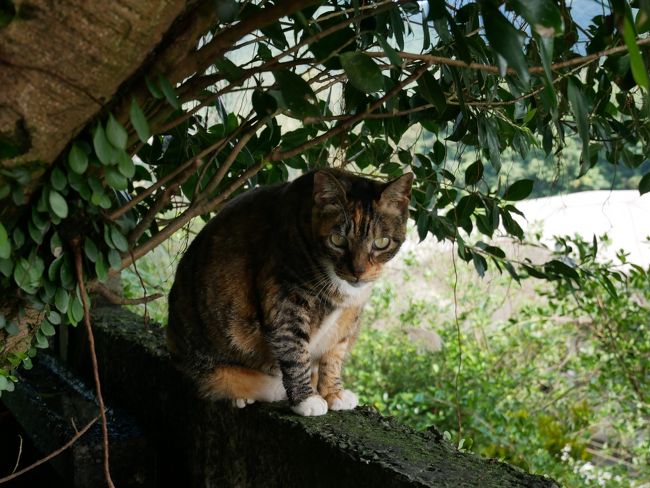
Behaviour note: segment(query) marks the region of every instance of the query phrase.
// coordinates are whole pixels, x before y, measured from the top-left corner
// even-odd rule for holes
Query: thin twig
[[[22,475],[47,462],[59,455],[71,446],[95,424],[99,417],[96,417],[91,421],[81,430],[74,435],[71,439],[58,449],[49,454],[43,458],[24,468],[19,471],[15,472],[10,475],[0,479],[0,484],[8,482]]]
[[[455,398],[458,429],[458,445],[462,437],[462,415],[460,405],[460,397],[459,382],[462,366],[462,340],[458,310],[458,298],[457,294],[458,276],[455,249],[455,241],[454,241],[451,248],[454,277],[453,289],[454,309],[454,318],[457,332],[458,350],[458,361],[457,370],[455,376]]]
[[[197,155],[164,177],[158,180],[141,193],[132,198],[131,200],[107,216],[109,220],[114,221],[118,219],[127,212],[156,191],[160,187],[173,180],[182,173],[186,171],[189,173],[197,168],[201,164],[200,155]]]
[[[22,454],[23,448],[23,438],[20,434],[19,437],[19,448],[17,458],[14,467],[11,474],[15,473],[19,465]]]
[[[138,278],[143,291],[146,296],[146,286],[144,280],[141,275],[137,268],[136,261],[133,257],[132,253],[130,252],[132,260],[133,268],[135,273]],[[147,306],[146,300],[143,304],[144,304],[143,325],[146,327],[149,321]]]
[[[461,60],[434,55],[409,53],[400,51],[397,54],[404,59],[425,61],[434,65],[444,65],[487,72],[495,74],[500,74],[500,70],[498,66],[472,62],[473,63],[467,63]],[[555,71],[569,67],[591,62],[600,58],[627,51],[627,45],[621,45],[594,53],[589,55],[577,57],[564,61],[551,64],[550,68]],[[544,73],[544,66],[533,66],[528,68],[528,72],[532,74],[540,74]],[[386,53],[379,51],[368,51],[364,53],[372,57],[387,57]],[[650,37],[642,39],[637,39],[635,43],[639,46],[650,45]],[[517,73],[514,69],[508,68],[506,73],[511,75]]]
[[[163,297],[163,293],[157,293],[149,295],[145,295],[139,298],[125,298],[120,296],[106,287],[106,286],[99,282],[96,282],[88,289],[99,294],[113,304],[118,305],[138,305],[147,303]]]
[[[101,390],[98,363],[96,355],[94,337],[90,320],[90,313],[83,273],[83,269],[81,249],[81,238],[75,237],[71,242],[73,251],[75,256],[75,263],[76,277],[81,297],[84,314],[84,322],[88,337],[89,348],[90,350],[96,391],[102,422],[103,446],[103,463],[105,479],[109,488],[115,488],[110,474],[109,453],[109,445],[107,421],[104,402]]]

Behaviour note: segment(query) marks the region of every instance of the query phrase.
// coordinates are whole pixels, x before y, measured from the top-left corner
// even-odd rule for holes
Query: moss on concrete
[[[105,389],[110,400],[119,403],[140,420],[144,428],[157,442],[162,470],[169,469],[164,478],[186,484],[189,478],[195,486],[323,486],[442,487],[557,487],[551,479],[528,474],[509,465],[456,450],[434,429],[427,432],[417,432],[366,407],[349,412],[330,412],[322,417],[306,418],[293,415],[284,404],[253,405],[242,410],[234,409],[224,402],[207,402],[197,398],[192,384],[172,367],[165,349],[164,331],[156,326],[145,327],[140,317],[118,308],[97,308],[94,313],[97,346]]]

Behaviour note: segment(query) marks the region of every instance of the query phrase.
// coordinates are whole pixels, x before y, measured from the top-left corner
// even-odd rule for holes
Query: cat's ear
[[[394,180],[386,184],[386,185],[382,191],[379,202],[381,207],[385,209],[396,209],[402,212],[407,210],[411,197],[411,189],[414,176],[413,173],[407,173]]]
[[[344,204],[346,201],[346,191],[342,185],[335,176],[328,172],[324,171],[318,171],[314,174],[313,193],[313,197],[316,204],[320,206],[324,206],[330,204]]]

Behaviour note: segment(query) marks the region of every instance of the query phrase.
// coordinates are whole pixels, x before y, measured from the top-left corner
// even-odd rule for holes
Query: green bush
[[[580,289],[568,281],[559,281],[538,291],[540,299],[532,299],[506,321],[489,323],[492,312],[499,305],[497,296],[491,303],[479,285],[465,290],[460,299],[458,325],[449,306],[413,304],[401,316],[401,324],[381,330],[365,325],[346,368],[348,385],[360,394],[361,400],[419,430],[433,426],[458,438],[460,412],[462,446],[486,456],[499,458],[533,472],[550,475],[566,486],[639,486],[650,479],[648,464],[650,412],[648,407],[650,342],[648,335],[650,286],[647,271],[630,265],[625,275],[610,263],[598,264],[593,260],[594,247],[578,239],[560,241],[564,251],[570,251],[578,264],[570,263],[582,277]],[[407,331],[431,322],[433,317],[446,317],[433,327],[446,343],[442,352],[427,352],[410,338]],[[370,323],[380,316],[395,313],[381,286],[372,298],[366,320]],[[486,334],[475,334],[478,328]]]

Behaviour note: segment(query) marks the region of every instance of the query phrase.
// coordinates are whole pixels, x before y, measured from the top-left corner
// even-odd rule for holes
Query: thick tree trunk
[[[115,96],[119,88],[137,72],[147,60],[155,64],[157,56],[166,55],[163,38],[172,28],[180,30],[173,33],[175,57],[184,56],[195,47],[198,34],[183,37],[183,24],[197,3],[186,0],[124,0],[112,2],[102,2],[95,0],[35,0],[28,2],[16,2],[17,16],[0,31],[0,141],[5,149],[12,146],[18,154],[0,163],[3,168],[28,167],[32,173],[32,182],[26,193],[37,186],[37,178],[57,157],[75,135],[91,121]]]
[[[112,2],[100,2],[95,0],[16,1],[16,15],[8,25],[0,28],[0,170],[12,171],[22,167],[29,171],[29,183],[24,189],[26,198],[38,187],[41,177],[74,137],[106,108],[112,109],[121,98],[130,100],[130,91],[148,69],[163,74],[195,49],[199,37],[214,19],[213,9],[205,9],[211,2],[191,0],[123,0]],[[8,355],[25,350],[42,319],[42,314],[29,308],[19,294],[0,297],[0,312],[20,329],[17,334],[9,335],[6,330],[0,331],[0,367],[6,367]],[[20,208],[15,206],[10,197],[0,201],[0,220],[5,222],[20,218]],[[8,182],[7,177],[0,174],[0,188]],[[25,314],[17,313],[22,306]]]

